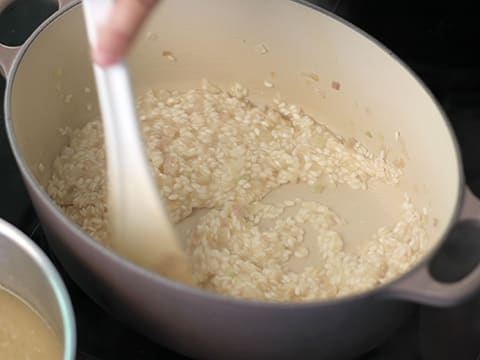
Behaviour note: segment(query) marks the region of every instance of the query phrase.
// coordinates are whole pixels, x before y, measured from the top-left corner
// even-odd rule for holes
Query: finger
[[[157,1],[155,0],[116,0],[113,8],[105,24],[101,25],[98,30],[97,43],[93,52],[94,61],[101,66],[105,66],[110,65],[120,60],[125,55],[151,9]]]

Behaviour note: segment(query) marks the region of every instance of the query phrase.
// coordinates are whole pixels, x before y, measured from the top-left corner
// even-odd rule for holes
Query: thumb
[[[97,43],[93,50],[93,58],[96,63],[101,66],[108,66],[118,61],[124,57],[150,11],[157,2],[156,0],[116,0],[111,12],[106,22],[98,28]]]

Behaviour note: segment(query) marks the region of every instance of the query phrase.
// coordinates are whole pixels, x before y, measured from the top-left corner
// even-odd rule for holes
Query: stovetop
[[[448,1],[368,0],[310,0],[346,19],[377,38],[401,58],[425,81],[444,108],[458,137],[462,151],[467,182],[475,193],[480,194],[480,161],[476,156],[480,146],[478,139],[480,135],[480,54],[476,39],[480,39],[480,27],[474,1],[458,0],[454,3]],[[64,271],[48,247],[12,156],[3,126],[0,129],[0,216],[20,228],[44,249],[61,273],[71,296],[77,321],[78,335],[78,360],[165,359],[188,359],[153,343],[114,319],[102,310],[81,291]],[[438,360],[447,359],[470,360],[480,359],[480,295],[462,306],[446,309],[438,309],[419,306],[412,316],[382,345],[356,360]],[[55,10],[51,0],[19,0],[0,16],[0,41],[9,45],[20,44],[39,23]],[[5,81],[0,78],[0,95],[3,99]],[[3,110],[0,115],[3,123]]]

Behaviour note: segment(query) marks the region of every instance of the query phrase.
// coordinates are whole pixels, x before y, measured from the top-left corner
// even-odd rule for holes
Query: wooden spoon
[[[108,194],[108,210],[110,225],[112,246],[115,251],[141,266],[161,274],[171,279],[186,283],[192,283],[191,270],[186,254],[184,253],[162,203],[149,168],[143,145],[136,115],[127,67],[122,61],[104,68],[93,65],[104,128],[107,164]],[[90,45],[94,46],[96,42],[96,30],[101,23],[106,20],[114,1],[110,0],[83,0],[84,13]]]

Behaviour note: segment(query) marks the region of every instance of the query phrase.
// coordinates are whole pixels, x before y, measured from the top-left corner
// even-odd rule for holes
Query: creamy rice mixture
[[[333,298],[366,290],[392,279],[405,271],[425,253],[429,245],[426,229],[426,214],[416,209],[406,194],[400,216],[393,224],[386,224],[358,247],[345,249],[341,226],[356,219],[346,219],[321,203],[298,198],[269,204],[263,198],[286,183],[305,183],[317,188],[342,185],[365,192],[373,182],[396,186],[402,175],[402,167],[389,162],[383,152],[374,154],[356,140],[343,138],[303,112],[300,107],[275,99],[269,106],[258,106],[248,98],[248,90],[237,83],[227,92],[205,81],[201,88],[184,92],[161,90],[148,92],[138,100],[138,110],[150,162],[173,223],[179,223],[197,209],[209,209],[187,236],[186,249],[191,258],[198,286],[213,291],[236,296],[265,300],[296,301]],[[101,121],[93,120],[80,129],[61,128],[61,133],[70,139],[55,161],[53,174],[48,186],[48,193],[69,216],[94,238],[108,245],[105,175],[106,168]],[[315,252],[319,257],[318,264],[294,271],[289,265],[290,260],[307,258]],[[317,241],[314,248],[305,246],[305,226],[315,229]]]

